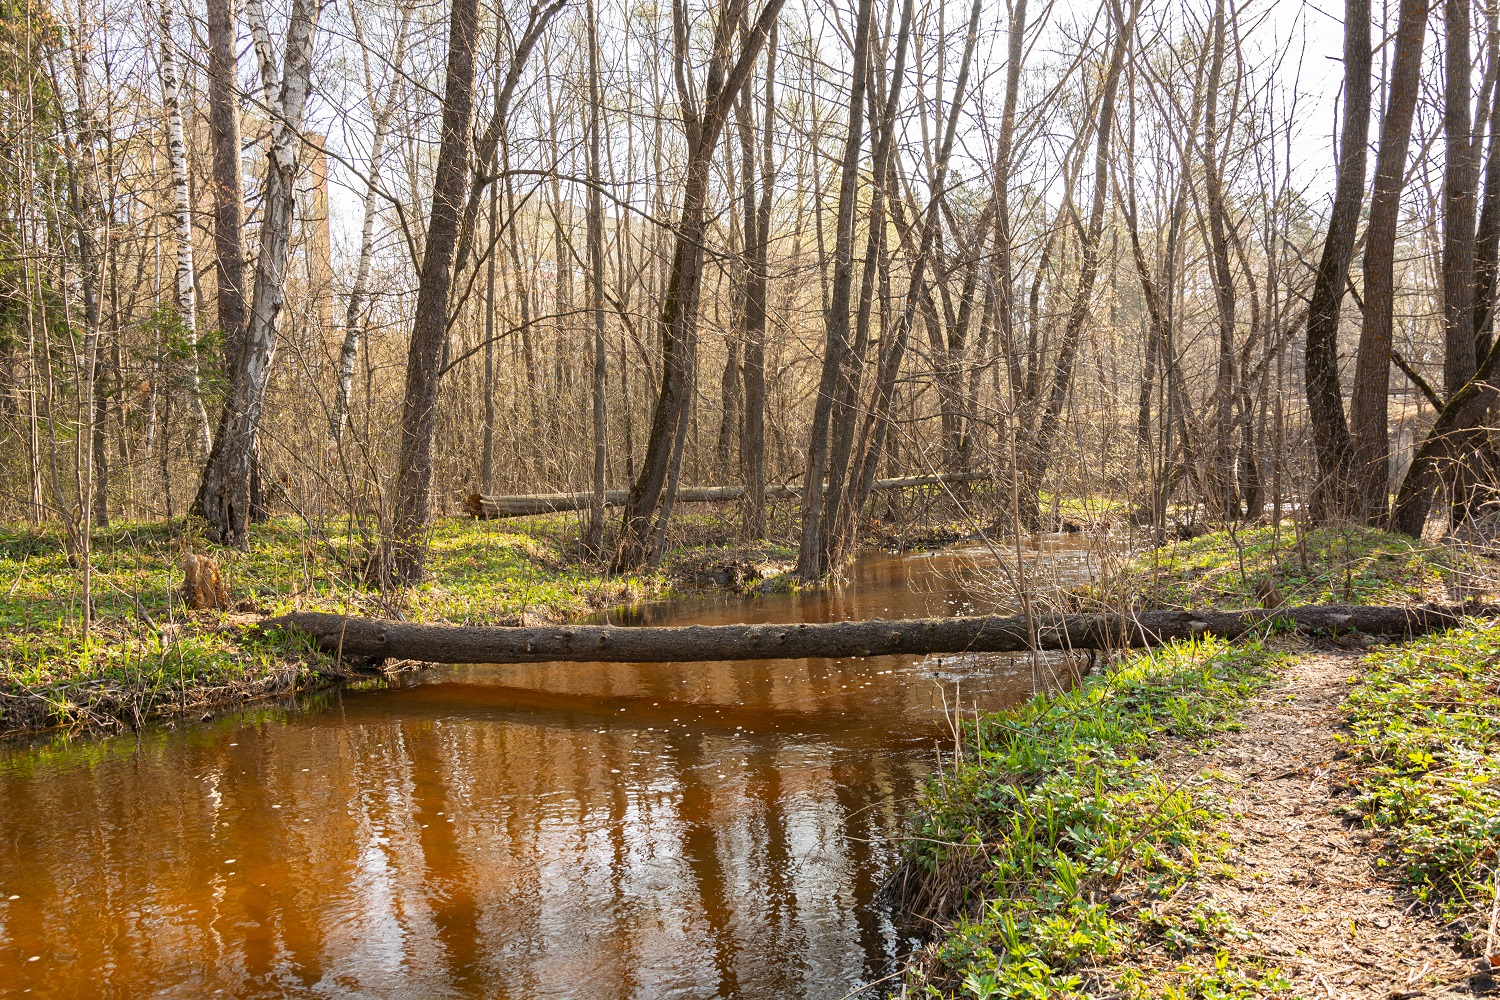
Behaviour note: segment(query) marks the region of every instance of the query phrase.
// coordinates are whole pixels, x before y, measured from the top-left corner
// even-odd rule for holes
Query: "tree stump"
[[[210,609],[227,610],[230,604],[228,592],[218,564],[213,558],[189,552],[183,556],[182,567],[184,578],[182,589],[183,598],[189,610],[205,610]]]

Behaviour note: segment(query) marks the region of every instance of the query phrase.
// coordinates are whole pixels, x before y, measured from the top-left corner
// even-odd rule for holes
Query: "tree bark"
[[[1220,494],[1217,501],[1226,517],[1238,520],[1241,515],[1241,501],[1235,475],[1233,428],[1233,409],[1236,379],[1235,362],[1236,294],[1229,258],[1229,243],[1225,229],[1226,216],[1218,149],[1218,95],[1222,78],[1226,36],[1225,0],[1217,0],[1212,27],[1212,54],[1205,96],[1204,133],[1200,153],[1204,179],[1211,260],[1209,270],[1214,290],[1218,324],[1218,355],[1215,389],[1215,439],[1213,446],[1215,479]]]
[[[1489,130],[1489,141],[1483,181],[1483,201],[1476,232],[1474,314],[1472,324],[1475,335],[1476,358],[1481,359],[1487,355],[1492,341],[1494,321],[1493,308],[1496,286],[1497,260],[1500,256],[1500,155],[1496,155],[1500,147],[1500,13],[1492,9],[1488,12],[1489,28],[1489,72],[1490,102],[1485,120]],[[1476,129],[1476,145],[1480,140],[1480,129]]]
[[[491,519],[589,509],[593,496],[591,492],[501,496],[470,495],[465,502],[466,509],[476,518]],[[877,480],[870,486],[874,492],[936,485],[980,482],[992,478],[988,472],[964,473],[901,477]],[[676,499],[677,503],[724,503],[743,499],[748,493],[748,486],[732,485],[728,486],[691,486],[678,488]],[[765,487],[765,496],[779,500],[799,499],[804,491],[799,487],[772,484]],[[622,506],[630,495],[624,490],[608,490],[605,494],[606,506]]]
[[[1319,473],[1311,497],[1314,517],[1321,519],[1346,508],[1353,445],[1344,413],[1337,348],[1340,312],[1364,196],[1371,104],[1371,6],[1369,0],[1345,0],[1344,102],[1335,193],[1322,252],[1316,272],[1307,321],[1305,375],[1310,424]]]
[[[760,151],[760,192],[757,204],[754,186],[756,153],[748,83],[742,91],[738,112],[742,146],[747,270],[744,319],[743,401],[744,413],[740,452],[743,479],[747,488],[744,518],[744,534],[751,539],[762,539],[766,533],[765,492],[765,348],[769,275],[769,242],[775,180],[774,140],[776,135],[774,94],[777,48],[777,24],[772,22],[767,40],[763,111],[763,139]]]
[[[1500,340],[1496,340],[1479,366],[1475,376],[1447,401],[1424,440],[1415,453],[1399,489],[1392,515],[1392,525],[1395,531],[1420,539],[1429,514],[1433,489],[1439,481],[1444,465],[1450,465],[1453,456],[1476,451],[1482,437],[1482,422],[1500,393]]]
[[[646,451],[625,507],[621,543],[615,562],[616,569],[635,567],[658,559],[685,441],[695,379],[697,308],[701,281],[711,161],[730,106],[749,73],[785,0],[768,0],[732,65],[729,44],[745,0],[724,0],[715,30],[707,82],[700,107],[688,82],[687,12],[681,0],[674,7],[676,73],[689,149],[685,183],[672,260],[658,322],[663,351],[663,371]]]
[[[607,418],[605,393],[607,368],[604,287],[604,217],[601,191],[602,105],[596,13],[593,0],[587,0],[586,7],[589,78],[589,135],[588,168],[590,181],[587,238],[590,270],[589,291],[593,323],[592,394],[593,442],[592,495],[587,543],[592,552],[602,551],[604,525],[607,457],[606,446]]]
[[[451,9],[441,137],[409,347],[402,409],[394,511],[385,571],[391,583],[411,586],[420,580],[425,552],[425,533],[430,517],[430,491],[440,365],[447,329],[448,308],[461,210],[468,189],[469,143],[473,106],[478,17],[478,0],[455,0]]]
[[[295,193],[300,129],[309,88],[313,42],[322,5],[316,0],[294,0],[287,29],[285,64],[275,110],[267,156],[261,242],[245,339],[230,375],[230,390],[219,422],[218,445],[210,456],[199,493],[199,505],[212,533],[222,545],[248,550],[252,463],[267,386],[277,344],[277,321],[282,305]]]
[[[1010,175],[1014,144],[1016,112],[1021,81],[1022,62],[1025,54],[1024,39],[1027,22],[1027,0],[1016,0],[1008,24],[1007,72],[1000,127],[994,157],[996,214],[995,261],[994,265],[996,336],[1007,358],[1013,411],[1022,382],[1014,326],[1014,244],[1010,208]],[[1008,416],[1013,421],[1016,415],[1012,412]]]
[[[245,322],[244,211],[243,176],[240,133],[237,46],[234,0],[212,0],[207,4],[209,135],[212,149],[215,263],[217,316],[223,347],[222,368],[226,376],[232,371],[244,337]]]
[[[186,374],[189,408],[193,423],[193,453],[197,461],[205,461],[212,448],[209,418],[203,402],[197,347],[196,278],[192,226],[192,211],[186,146],[181,105],[181,79],[173,30],[173,0],[161,0],[158,15],[160,38],[160,72],[167,137],[166,145],[172,184],[174,234],[176,245],[175,296],[178,314],[190,353]]]
[[[842,156],[829,303],[825,315],[825,350],[809,433],[801,513],[801,529],[797,573],[804,580],[818,580],[824,575],[822,536],[823,486],[828,467],[828,439],[834,404],[850,344],[851,295],[853,279],[853,251],[861,153],[863,148],[866,72],[873,18],[873,0],[858,0],[853,48],[846,137]]]
[[[1388,400],[1394,297],[1394,255],[1401,194],[1418,91],[1428,8],[1428,0],[1401,0],[1388,103],[1382,123],[1367,231],[1363,270],[1365,279],[1364,312],[1351,406],[1351,421],[1355,446],[1353,476],[1356,511],[1368,524],[1384,523],[1389,503]]]
[[[447,663],[596,662],[710,662],[751,660],[1104,649],[1153,646],[1211,636],[1233,640],[1269,623],[1290,622],[1303,631],[1344,635],[1356,633],[1404,637],[1458,626],[1471,617],[1500,617],[1500,608],[1467,606],[1384,607],[1334,604],[1250,611],[1151,611],[1132,614],[1054,614],[818,623],[660,627],[579,626],[487,627],[428,625],[317,612],[298,612],[261,622],[260,631],[285,630],[310,636],[324,652],[347,658],[392,658]]]
[[[893,68],[882,108],[877,109],[873,101],[881,86],[870,59],[866,68],[873,81],[867,88],[871,102],[872,154],[872,175],[864,262],[861,274],[852,356],[839,385],[839,395],[833,417],[825,513],[820,539],[824,565],[831,569],[840,565],[856,533],[854,499],[857,483],[850,482],[856,471],[850,468],[859,422],[864,362],[870,342],[877,278],[883,273],[882,302],[888,289],[887,191],[892,170],[895,127],[912,28],[914,4],[909,0],[903,5]]]
[[[1444,0],[1445,62],[1444,113],[1445,165],[1442,198],[1443,238],[1442,272],[1445,346],[1444,389],[1449,397],[1473,376],[1477,366],[1473,323],[1477,167],[1474,156],[1479,147],[1471,124],[1472,64],[1469,0]]]

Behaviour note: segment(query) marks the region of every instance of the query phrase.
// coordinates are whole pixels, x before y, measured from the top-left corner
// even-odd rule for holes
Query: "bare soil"
[[[1320,652],[1300,657],[1244,716],[1242,728],[1205,753],[1181,756],[1165,768],[1180,780],[1201,780],[1227,799],[1227,818],[1219,826],[1229,845],[1223,866],[1211,866],[1169,900],[1150,904],[1157,918],[1193,930],[1193,914],[1220,910],[1229,917],[1229,927],[1215,943],[1184,952],[1162,939],[1130,956],[1149,982],[1181,984],[1187,969],[1213,970],[1215,951],[1228,951],[1233,967],[1249,973],[1278,967],[1291,982],[1291,996],[1345,1000],[1471,997],[1492,985],[1475,977],[1476,962],[1462,957],[1391,872],[1377,864],[1383,856],[1379,835],[1346,819],[1341,813],[1352,797],[1344,755],[1334,736],[1342,724],[1339,708],[1361,654],[1351,652]]]

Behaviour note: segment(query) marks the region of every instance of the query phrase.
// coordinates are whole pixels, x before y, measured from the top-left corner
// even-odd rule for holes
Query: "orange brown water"
[[[875,894],[897,857],[907,804],[932,765],[934,742],[948,741],[943,703],[1000,707],[1032,693],[1030,665],[890,658],[622,665],[556,663],[435,669],[396,689],[334,693],[176,729],[61,745],[0,747],[0,996],[324,997],[838,997],[883,973],[907,948]],[[970,610],[964,572],[989,556],[974,551],[921,556],[865,555],[845,587],[806,595],[685,600],[616,617],[657,622],[810,621],[951,614]]]

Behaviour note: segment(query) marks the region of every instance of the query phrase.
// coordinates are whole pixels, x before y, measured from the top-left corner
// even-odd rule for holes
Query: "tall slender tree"
[[[854,269],[853,253],[859,184],[859,168],[864,139],[865,94],[874,5],[873,0],[860,0],[857,8],[848,104],[847,129],[842,157],[829,302],[825,311],[825,351],[814,403],[801,501],[801,535],[796,573],[804,580],[817,580],[827,573],[822,542],[824,488],[829,459],[828,440],[835,400],[850,348],[851,295]]]
[[[721,0],[711,42],[707,77],[700,93],[689,77],[689,17],[685,0],[675,0],[673,10],[675,71],[687,142],[686,173],[673,253],[657,325],[663,348],[663,371],[646,452],[626,500],[622,538],[615,565],[629,567],[656,560],[661,552],[687,433],[695,379],[696,331],[712,158],[733,101],[753,67],[785,0],[768,0],[735,55],[731,48],[745,0]]]
[[[454,0],[450,14],[441,135],[407,360],[405,393],[403,397],[393,519],[385,570],[392,583],[411,584],[420,580],[426,549],[424,536],[430,516],[433,441],[442,353],[447,337],[449,299],[462,209],[468,189],[470,133],[474,100],[475,56],[479,25],[477,0]]]
[[[1428,0],[1402,0],[1386,109],[1382,122],[1363,265],[1365,282],[1363,318],[1351,405],[1351,422],[1355,447],[1353,473],[1357,514],[1370,523],[1384,523],[1389,503],[1388,401],[1394,302],[1394,261],[1399,210],[1419,86],[1423,46],[1429,10]]]
[[[1319,473],[1312,492],[1313,513],[1320,518],[1345,507],[1344,490],[1349,478],[1352,444],[1344,410],[1338,362],[1338,334],[1340,313],[1364,197],[1371,102],[1371,57],[1370,0],[1345,0],[1343,108],[1336,185],[1307,315],[1305,377],[1310,426]]]
[[[229,391],[219,421],[215,448],[208,459],[199,493],[199,505],[213,535],[224,545],[244,549],[249,548],[250,488],[251,465],[277,345],[277,322],[284,300],[302,122],[310,87],[313,45],[322,0],[293,0],[287,31],[281,81],[273,112],[265,171],[265,190],[259,253],[245,339],[229,372]]]

